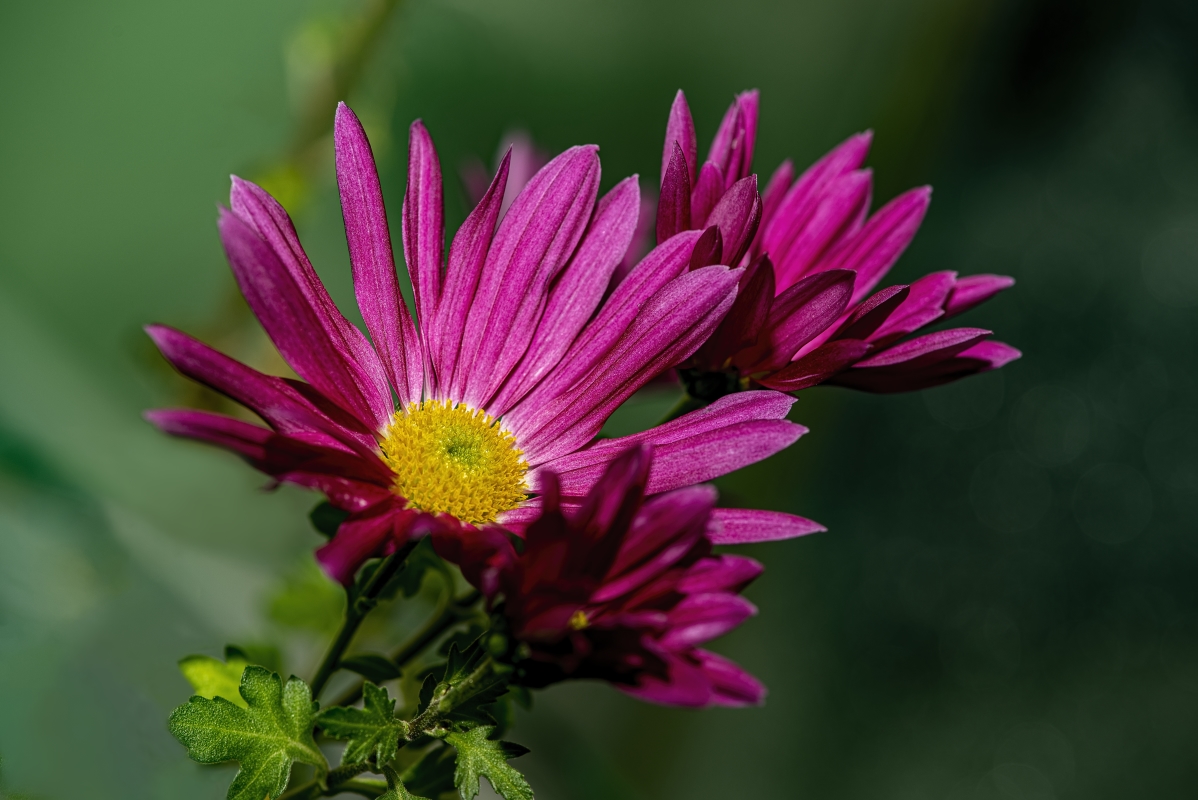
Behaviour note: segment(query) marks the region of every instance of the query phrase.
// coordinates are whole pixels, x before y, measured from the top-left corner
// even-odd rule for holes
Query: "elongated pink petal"
[[[792,392],[799,391],[819,384],[864,358],[873,348],[870,343],[854,339],[838,339],[826,343],[791,362],[778,371],[756,379],[759,384],[779,391]]]
[[[707,160],[718,166],[726,182],[722,188],[726,190],[736,182],[748,176],[751,166],[757,127],[759,100],[758,90],[751,90],[738,95],[726,113],[713,140]]]
[[[927,274],[911,284],[907,296],[868,339],[876,348],[880,348],[930,324],[944,316],[943,308],[955,281],[956,273],[949,271]]]
[[[770,391],[748,391],[725,396],[706,407],[644,432],[614,439],[602,440],[584,449],[546,463],[542,469],[558,473],[562,491],[569,496],[582,496],[594,487],[607,463],[632,446],[651,443],[655,448],[654,472],[651,481],[654,493],[699,482],[739,468],[784,448],[806,432],[806,428],[782,421],[795,400],[786,395]],[[529,477],[534,487],[540,481],[541,470],[534,470]]]
[[[601,173],[596,146],[574,147],[549,163],[529,183],[500,223],[467,319],[462,350],[468,369],[462,400],[475,407],[483,408],[525,353],[547,301],[549,285],[572,254],[584,232],[594,210]]]
[[[441,398],[448,396],[460,397],[466,376],[464,370],[459,369],[460,350],[467,319],[490,248],[502,205],[510,164],[510,151],[501,161],[495,177],[483,197],[458,230],[450,249],[442,296],[437,315],[437,333],[430,348],[433,354],[432,364],[437,384],[436,395]]]
[[[892,367],[901,364],[907,366],[921,366],[928,363],[933,363],[955,355],[991,335],[991,331],[974,328],[958,328],[926,334],[901,343],[876,353],[856,364],[857,369]]]
[[[657,207],[656,230],[657,243],[662,243],[678,233],[691,229],[691,180],[688,167],[681,147],[676,141],[673,145],[673,153],[665,170]]]
[[[725,591],[740,592],[764,571],[763,565],[753,559],[738,555],[722,554],[702,559],[689,568],[677,586],[678,591],[686,593],[701,593]]]
[[[634,234],[639,215],[640,195],[636,175],[619,183],[600,200],[591,224],[570,261],[551,291],[546,309],[527,354],[488,409],[492,415],[501,415],[556,366],[600,303],[614,271],[621,262]]]
[[[422,390],[423,361],[415,327],[399,289],[384,202],[371,148],[360,122],[346,104],[340,103],[337,110],[335,132],[337,176],[357,302],[391,384],[395,389],[401,404],[405,406],[419,399]]]
[[[726,593],[690,594],[669,612],[670,628],[660,640],[662,645],[670,649],[692,647],[718,637],[738,626],[747,619],[756,614],[757,610],[753,604],[741,596]]]
[[[696,242],[690,261],[690,269],[694,270],[707,266],[717,265],[721,263],[723,252],[723,240],[719,227],[714,224],[705,229]]]
[[[750,248],[750,257],[755,258],[761,254],[763,250],[764,233],[777,212],[784,198],[794,181],[794,167],[791,159],[784,160],[771,176],[761,196],[762,209],[761,220]]]
[[[408,180],[403,209],[403,236],[405,257],[411,278],[418,319],[423,330],[432,330],[435,326],[435,316],[441,292],[444,239],[444,219],[441,170],[437,153],[430,135],[421,121],[417,120],[410,126]]]
[[[913,359],[888,367],[845,370],[827,381],[838,385],[878,393],[888,393],[919,390],[947,383],[964,377],[998,368],[1022,356],[1018,350],[1001,342],[983,340],[970,344],[954,352],[954,348],[947,347],[918,359]]]
[[[686,270],[696,241],[701,235],[696,231],[687,231],[668,240],[652,250],[616,288],[595,317],[582,331],[552,373],[509,414],[509,421],[535,416],[549,403],[587,376],[625,333],[645,304],[667,284]]]
[[[150,325],[145,329],[166,359],[184,375],[208,386],[252,410],[279,432],[291,435],[324,435],[328,446],[353,449],[374,448],[375,442],[371,430],[354,421],[349,428],[336,423],[280,378],[263,374],[213,349],[184,333],[162,325]]]
[[[394,497],[352,515],[342,522],[333,538],[316,550],[316,560],[329,577],[344,585],[351,584],[359,568],[371,558],[383,555],[385,550],[403,544],[414,531],[414,523],[422,514],[414,509],[404,509],[402,498]]]
[[[835,338],[864,340],[871,336],[894,312],[906,299],[910,292],[910,285],[897,285],[883,289],[871,296],[847,314],[845,321],[839,326],[835,334]]]
[[[145,417],[158,428],[171,435],[203,441],[234,452],[260,471],[279,480],[299,483],[309,486],[318,485],[303,476],[324,476],[382,487],[389,486],[393,478],[388,468],[378,459],[369,460],[345,451],[306,443],[253,424],[214,413],[194,410],[160,409],[146,412]]]
[[[802,219],[801,225],[796,217],[795,224],[784,244],[770,250],[771,257],[774,261],[780,289],[790,286],[800,278],[825,266],[818,263],[823,255],[854,236],[861,227],[869,206],[872,190],[872,175],[869,170],[858,170],[831,180],[810,215]]]
[[[737,664],[716,654],[700,649],[696,649],[690,654],[699,661],[701,670],[712,687],[710,702],[714,705],[733,707],[758,706],[764,702],[767,691],[763,684]]]
[[[821,267],[854,269],[859,275],[853,300],[854,303],[867,296],[896,262],[915,236],[930,204],[931,187],[926,186],[911,190],[897,197],[874,214],[857,234],[825,262]]]
[[[706,224],[719,227],[722,237],[725,263],[731,266],[739,266],[756,233],[761,218],[761,201],[757,191],[756,176],[749,176],[735,183],[723,196],[709,215]]]
[[[825,527],[809,519],[781,512],[747,509],[721,509],[714,509],[709,537],[714,544],[721,545],[746,544],[760,542],[782,540],[825,531]]]
[[[707,218],[725,191],[725,178],[720,168],[710,161],[706,161],[700,169],[697,180],[692,190],[690,206],[690,227],[698,229],[706,227],[707,223]]]
[[[654,376],[686,359],[710,335],[735,298],[735,285],[742,271],[713,266],[687,273],[673,280],[649,300],[625,333],[595,367],[590,378],[545,407],[538,407],[535,414],[508,421],[525,448],[525,457],[534,465],[577,449],[594,437],[612,411]]]
[[[807,276],[775,298],[756,345],[736,356],[734,362],[745,374],[768,370],[776,370],[788,363],[801,347],[829,328],[842,314],[852,294],[855,274],[847,270],[831,270]]]
[[[219,223],[222,241],[238,284],[247,302],[282,355],[297,373],[372,429],[380,429],[390,421],[392,405],[388,383],[380,363],[360,332],[350,326],[336,310],[324,305],[327,296],[312,272],[313,285],[305,280],[305,270],[297,270],[298,259],[289,270],[277,255],[278,249],[267,243],[243,217],[221,208]],[[358,360],[368,352],[374,362],[365,366]],[[340,321],[353,331],[343,330]]]
[[[695,355],[694,364],[714,372],[726,368],[735,354],[757,342],[774,300],[775,287],[773,269],[768,257],[763,255],[750,264],[743,279],[732,308],[713,334]]]
[[[762,247],[764,251],[770,253],[776,264],[779,254],[788,247],[814,211],[829,184],[840,177],[860,168],[866,158],[872,138],[872,132],[865,132],[851,137],[832,150],[805,171],[791,186],[764,228],[762,236]]]
[[[945,306],[945,318],[954,316],[970,309],[989,299],[997,293],[1013,286],[1015,282],[1013,278],[1005,276],[986,274],[981,274],[958,278]]]
[[[690,486],[649,499],[640,510],[600,588],[591,597],[592,602],[608,602],[643,587],[687,556],[705,534],[708,520],[716,499],[715,488],[708,486]],[[595,491],[607,491],[605,486]]]
[[[670,161],[674,156],[675,144],[679,147],[687,165],[687,177],[688,185],[694,185],[697,163],[697,140],[692,116],[684,93],[680,88],[672,104],[667,124],[662,161],[660,186],[664,186]]]

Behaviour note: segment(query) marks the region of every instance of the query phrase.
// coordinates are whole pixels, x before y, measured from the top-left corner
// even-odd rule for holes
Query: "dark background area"
[[[405,182],[406,125],[422,116],[442,154],[451,222],[466,212],[452,172],[469,157],[489,161],[505,131],[522,126],[550,151],[586,141],[601,144],[605,187],[634,171],[655,186],[666,114],[675,89],[687,90],[704,148],[735,91],[761,88],[762,114],[755,169],[766,177],[785,156],[802,168],[855,130],[874,129],[875,206],[917,183],[936,186],[925,227],[891,276],[902,282],[939,269],[1013,274],[1018,286],[964,318],[1022,349],[1025,357],[999,372],[919,394],[879,397],[821,388],[804,393],[791,416],[813,430],[792,449],[719,482],[726,503],[798,512],[827,524],[829,533],[748,549],[768,570],[748,593],[762,613],[717,645],[771,686],[763,709],[692,712],[640,705],[599,684],[544,691],[510,736],[534,751],[519,762],[542,798],[800,797],[917,800],[1192,797],[1198,778],[1198,318],[1198,6],[1182,0],[720,2],[409,0],[391,15],[349,96],[375,142],[394,222]],[[195,766],[166,731],[165,716],[190,693],[174,662],[192,651],[217,655],[227,641],[278,647],[287,671],[309,675],[336,609],[336,596],[311,567],[310,494],[260,491],[263,479],[228,455],[160,437],[139,419],[144,407],[195,400],[146,348],[139,325],[158,320],[183,327],[260,363],[270,358],[236,301],[212,221],[230,171],[263,180],[288,201],[313,260],[345,310],[353,305],[328,141],[318,135],[289,160],[307,97],[319,96],[331,44],[370,6],[347,0],[189,4],[65,2],[3,5],[0,14],[0,570],[0,797],[219,798],[232,771]],[[395,625],[419,620],[423,599],[391,611]]]

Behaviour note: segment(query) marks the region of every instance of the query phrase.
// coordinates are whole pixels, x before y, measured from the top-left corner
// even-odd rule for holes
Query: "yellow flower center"
[[[525,475],[528,467],[516,445],[514,437],[483,411],[442,401],[426,401],[396,412],[381,444],[383,458],[395,474],[394,491],[408,500],[409,506],[432,513],[447,513],[467,523],[480,524],[494,522],[500,513],[517,507],[526,497]]]
[[[586,613],[581,610],[577,610],[571,617],[569,621],[570,628],[576,631],[581,631],[588,627],[589,627],[590,621]]]

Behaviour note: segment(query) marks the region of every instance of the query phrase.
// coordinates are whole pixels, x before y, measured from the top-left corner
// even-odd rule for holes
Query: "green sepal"
[[[401,678],[401,672],[391,660],[379,654],[362,654],[343,659],[338,663],[341,668],[354,672],[375,683]]]
[[[479,794],[481,777],[486,777],[496,791],[506,800],[532,800],[533,792],[523,775],[508,764],[507,760],[529,752],[522,746],[490,739],[494,727],[480,726],[464,732],[450,732],[445,740],[456,749],[457,755],[454,782],[462,800],[471,800]]]
[[[404,783],[397,774],[391,767],[383,767],[383,772],[387,782],[388,790],[386,793],[380,796],[379,800],[428,800],[428,798],[412,794],[406,787]]]
[[[379,766],[386,764],[394,758],[397,751],[399,738],[407,734],[409,725],[396,717],[394,712],[395,700],[390,698],[386,690],[368,682],[363,686],[364,708],[337,707],[326,709],[317,716],[316,723],[326,734],[335,738],[349,740],[342,759],[343,764],[361,763],[373,758],[375,764]]]
[[[260,800],[278,798],[286,788],[293,763],[312,764],[323,776],[329,767],[313,737],[313,719],[315,708],[309,687],[295,676],[284,684],[279,675],[252,664],[242,674],[239,690],[246,707],[241,707],[222,697],[212,699],[196,696],[172,713],[169,720],[170,732],[187,748],[190,758],[201,763],[239,762],[240,768],[227,794],[228,800]]]
[[[324,501],[317,505],[309,514],[309,518],[314,528],[320,533],[329,538],[333,537],[344,520],[349,516],[349,512],[334,506],[330,502]]]

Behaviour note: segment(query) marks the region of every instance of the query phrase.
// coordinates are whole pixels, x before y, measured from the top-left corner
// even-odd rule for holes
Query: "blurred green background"
[[[740,0],[407,0],[275,0],[192,3],[58,1],[0,5],[0,584],[0,797],[222,798],[232,770],[194,766],[166,731],[165,716],[190,693],[174,661],[235,643],[278,646],[288,671],[309,675],[328,624],[328,587],[311,573],[310,494],[261,491],[263,479],[229,455],[161,437],[139,419],[142,409],[191,399],[148,349],[139,325],[166,321],[249,355],[259,341],[242,320],[213,224],[229,171],[262,179],[288,198],[312,258],[345,309],[353,298],[325,128],[343,87],[371,131],[395,221],[404,185],[406,125],[423,116],[441,150],[451,221],[465,215],[455,165],[492,156],[505,130],[523,126],[551,151],[587,141],[602,145],[605,187],[633,171],[655,186],[666,113],[676,88],[687,90],[704,148],[734,91],[761,88],[762,118],[755,170],[766,175],[787,155],[802,168],[853,131],[874,128],[878,203],[920,182],[936,185],[935,201],[918,240],[892,274],[900,282],[936,269],[1013,274],[1019,286],[964,319],[996,330],[1026,355],[1003,371],[928,392],[881,398],[822,388],[804,393],[792,416],[813,430],[790,451],[720,482],[726,501],[798,512],[827,523],[830,533],[752,549],[768,570],[749,592],[762,614],[717,645],[771,686],[764,709],[691,712],[640,705],[599,684],[545,691],[511,736],[533,749],[520,763],[542,799],[775,797],[919,800],[1193,797],[1198,790],[1198,5],[1182,0]],[[337,49],[371,48],[359,65]]]

